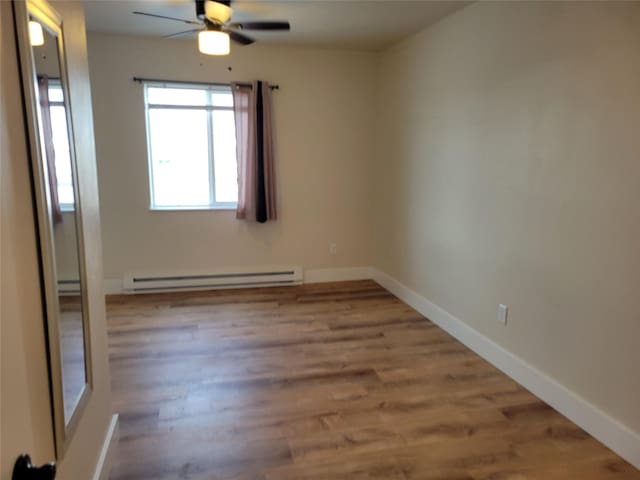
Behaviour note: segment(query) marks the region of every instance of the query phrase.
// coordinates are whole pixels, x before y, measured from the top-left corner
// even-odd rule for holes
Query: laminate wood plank
[[[569,479],[640,480],[640,472],[460,343],[372,281],[361,281],[298,286],[108,297],[109,344],[114,410],[120,414],[120,448],[112,480],[179,479],[202,480],[384,480],[512,480]]]

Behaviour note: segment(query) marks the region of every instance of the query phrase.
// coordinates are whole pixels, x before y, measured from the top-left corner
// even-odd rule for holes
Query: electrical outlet
[[[335,243],[331,243],[329,246],[329,250],[332,255],[336,255],[337,253],[337,244]]]
[[[506,326],[507,322],[508,312],[508,308],[507,306],[503,304],[499,304],[498,313],[498,321]]]

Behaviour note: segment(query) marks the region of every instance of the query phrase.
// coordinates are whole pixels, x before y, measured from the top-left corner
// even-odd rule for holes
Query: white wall
[[[640,433],[640,374],[640,176],[640,3],[480,2],[462,10],[384,53],[379,71],[378,151],[375,190],[376,266],[545,373],[635,431]],[[508,327],[497,323],[498,303],[510,306]]]
[[[247,266],[267,264],[293,264],[311,268],[363,266],[371,264],[370,231],[371,170],[374,152],[371,133],[373,127],[375,54],[261,46],[233,47],[230,57],[216,58],[197,53],[196,41],[172,40],[90,34],[89,43],[101,200],[106,278],[120,278],[125,271]],[[273,94],[279,202],[279,220],[263,225],[236,220],[233,211],[149,212],[148,175],[142,86],[132,81],[133,76],[217,82],[260,79],[279,84],[281,89]],[[337,242],[338,255],[330,255],[329,245]]]

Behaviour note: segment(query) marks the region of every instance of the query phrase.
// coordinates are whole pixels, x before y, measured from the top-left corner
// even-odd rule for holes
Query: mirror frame
[[[81,204],[73,127],[73,116],[64,42],[63,17],[44,0],[14,0],[13,4],[19,50],[24,108],[28,127],[33,194],[36,206],[41,275],[41,287],[44,312],[49,376],[49,386],[56,454],[57,459],[61,460],[93,391],[93,383],[86,267]],[[58,323],[60,314],[53,225],[48,191],[49,187],[45,174],[38,115],[35,59],[29,36],[28,23],[31,16],[40,22],[44,28],[56,37],[58,49],[60,76],[65,101],[67,125],[74,192],[74,208],[77,243],[84,346],[85,382],[68,423],[65,418],[61,347]]]

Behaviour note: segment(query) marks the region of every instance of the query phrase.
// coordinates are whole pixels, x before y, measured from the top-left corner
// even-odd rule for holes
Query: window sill
[[[208,206],[206,207],[149,207],[149,211],[156,212],[169,212],[192,211],[235,211],[237,208],[237,206]]]

